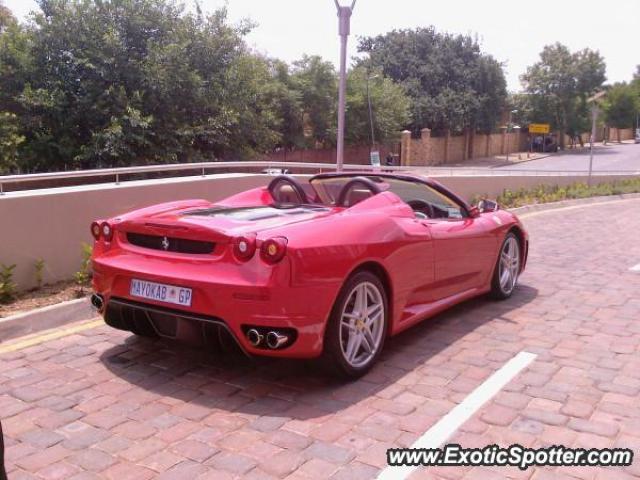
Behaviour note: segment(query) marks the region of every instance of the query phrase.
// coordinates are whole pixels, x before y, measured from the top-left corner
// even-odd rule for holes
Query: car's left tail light
[[[96,241],[100,239],[101,233],[101,226],[100,222],[96,221],[93,221],[90,228],[92,235]]]
[[[233,239],[233,254],[237,259],[242,261],[246,261],[252,258],[256,250],[256,239],[255,235],[244,235]]]
[[[274,264],[277,263],[283,259],[286,253],[287,247],[287,239],[284,237],[273,237],[262,242],[260,250],[260,255],[263,261],[270,264]]]

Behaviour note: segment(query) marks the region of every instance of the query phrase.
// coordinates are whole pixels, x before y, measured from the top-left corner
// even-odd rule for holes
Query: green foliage
[[[9,112],[0,112],[0,174],[7,174],[17,168],[18,153],[18,147],[24,142],[25,137],[20,134],[20,129],[17,116]]]
[[[0,303],[7,303],[11,301],[15,298],[16,290],[17,286],[13,280],[13,276],[16,265],[14,264],[10,265],[0,264]]]
[[[541,203],[546,203],[564,200],[584,198],[596,196],[618,195],[628,193],[640,193],[640,178],[634,178],[588,186],[587,184],[578,182],[564,187],[553,185],[542,185],[529,189],[520,189],[516,191],[505,189],[503,193],[497,198],[498,203],[505,208],[512,208]]]
[[[318,56],[309,56],[305,55],[302,59],[293,63],[292,83],[291,87],[299,95],[302,114],[302,124],[304,129],[305,137],[309,139],[307,146],[314,147],[318,145],[327,146],[335,143],[336,119],[336,110],[337,106],[336,95],[338,87],[338,81],[336,73],[332,64]]]
[[[506,101],[506,83],[501,65],[492,57],[481,52],[478,41],[467,35],[455,35],[436,32],[434,27],[411,30],[394,30],[383,35],[361,38],[358,51],[368,53],[368,58],[362,62],[381,70],[384,75],[402,84],[411,100],[411,128],[416,134],[423,128],[461,130],[465,128],[478,128],[485,131],[493,129]]]
[[[270,73],[263,60],[247,52],[243,38],[251,26],[244,24],[233,26],[227,21],[225,8],[208,15],[188,13],[169,0],[114,0],[97,2],[78,0],[40,0],[41,13],[33,15],[31,27],[14,26],[2,32],[0,46],[0,109],[20,115],[25,141],[20,146],[20,167],[25,171],[99,167],[209,159],[223,156],[244,158],[273,147],[279,136],[268,89]]]
[[[92,274],[91,269],[91,259],[93,247],[89,244],[82,242],[82,257],[80,269],[74,275],[74,279],[77,285],[80,287],[79,292],[82,293],[83,291],[83,287],[87,285],[90,279]]]
[[[44,259],[38,259],[34,262],[35,276],[36,284],[38,289],[42,288],[43,282],[45,262]]]
[[[372,75],[363,65],[350,70],[347,79],[347,96],[346,123],[348,127],[345,133],[346,141],[350,143],[371,143],[371,129],[369,115],[367,93],[367,83],[371,101],[374,132],[376,143],[386,143],[398,140],[398,134],[410,119],[410,100],[405,94],[402,86],[383,76],[381,72]]]
[[[607,93],[604,108],[606,118],[608,125],[617,128],[630,128],[635,125],[636,116],[640,110],[640,97],[632,85],[625,83],[617,83],[611,87]]]
[[[550,123],[553,130],[558,130],[569,135],[574,135],[589,129],[590,121],[586,99],[598,90],[606,79],[604,58],[597,52],[587,49],[571,53],[565,45],[557,44],[545,46],[540,55],[540,61],[529,67],[521,77],[527,95],[522,97],[527,115],[525,119],[526,123]],[[564,136],[561,136],[561,145],[564,140]]]

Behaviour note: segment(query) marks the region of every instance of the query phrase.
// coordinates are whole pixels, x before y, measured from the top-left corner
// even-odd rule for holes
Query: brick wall
[[[410,138],[409,131],[403,132],[404,142],[410,142],[410,152],[408,156],[403,155],[406,165],[427,166],[460,163],[466,161],[465,153],[467,142],[464,135],[433,137],[429,129],[424,129],[419,139]],[[506,154],[507,148],[510,153],[527,150],[527,134],[513,132],[484,135],[480,134],[470,135],[468,142],[473,144],[469,158],[478,158]]]
[[[262,161],[285,162],[318,163],[336,163],[336,148],[328,149],[302,149],[291,151],[286,151],[282,150],[265,154],[258,159]],[[345,146],[344,157],[344,164],[370,165],[370,146],[367,145]],[[381,161],[383,165],[387,154],[391,151],[399,152],[398,146],[388,146],[384,145],[379,147]]]

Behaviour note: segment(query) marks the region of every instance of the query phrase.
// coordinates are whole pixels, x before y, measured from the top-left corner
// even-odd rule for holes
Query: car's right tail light
[[[273,237],[262,242],[260,250],[260,255],[263,261],[270,264],[278,263],[285,256],[287,247],[287,239],[284,237]]]

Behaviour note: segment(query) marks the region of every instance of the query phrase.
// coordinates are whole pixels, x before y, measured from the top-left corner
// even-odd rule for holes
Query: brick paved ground
[[[531,232],[531,251],[528,269],[511,301],[497,303],[482,299],[471,301],[390,341],[379,365],[363,379],[351,384],[337,384],[303,363],[225,359],[165,343],[139,339],[104,326],[0,356],[0,415],[6,433],[8,470],[11,480],[30,478],[73,479],[107,478],[116,480],[158,478],[217,479],[235,478],[344,479],[373,478],[385,463],[385,450],[393,446],[407,446],[517,352],[525,350],[539,354],[534,362],[459,430],[453,440],[469,447],[497,443],[504,446],[516,442],[530,447],[557,444],[594,447],[631,446],[640,456],[640,274],[627,270],[640,262],[640,199],[534,215],[524,220]],[[416,471],[411,478],[623,478],[640,477],[639,459],[629,469],[562,468],[520,471],[514,468],[442,468]]]

